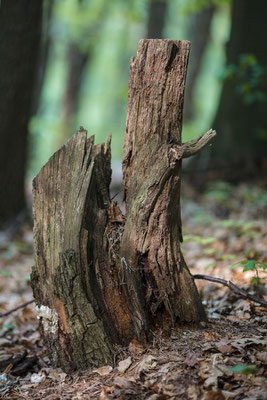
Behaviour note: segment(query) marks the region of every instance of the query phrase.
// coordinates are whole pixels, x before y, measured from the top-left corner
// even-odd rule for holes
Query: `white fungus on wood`
[[[58,314],[53,310],[46,306],[41,305],[40,307],[36,306],[37,313],[37,317],[41,322],[44,332],[45,333],[47,333],[56,334],[58,330]]]

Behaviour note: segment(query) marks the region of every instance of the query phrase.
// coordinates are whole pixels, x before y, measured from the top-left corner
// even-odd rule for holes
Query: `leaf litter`
[[[247,300],[239,298],[225,288],[203,281],[196,281],[209,317],[209,323],[197,326],[182,325],[174,329],[167,338],[162,332],[152,332],[153,342],[145,347],[136,340],[132,341],[127,348],[117,346],[114,356],[114,365],[107,366],[68,375],[61,370],[52,368],[41,339],[34,304],[1,318],[0,345],[0,399],[98,399],[102,400],[115,399],[134,399],[161,400],[170,399],[213,400],[229,399],[242,400],[267,399],[266,373],[267,359],[266,345],[267,341],[267,322],[266,309]],[[266,296],[265,274],[259,273],[260,280],[256,286],[252,281],[254,271],[243,272],[242,266],[235,263],[239,260],[244,260],[246,252],[254,255],[260,253],[262,263],[267,261],[266,245],[267,241],[267,208],[262,205],[257,215],[257,207],[244,207],[242,197],[250,188],[239,186],[227,207],[219,204],[210,197],[197,195],[197,204],[186,198],[183,204],[185,241],[183,251],[192,274],[207,274],[230,280],[240,287],[262,297]],[[31,229],[27,226],[23,226],[19,235],[11,240],[5,232],[0,233],[0,264],[1,268],[0,293],[0,312],[5,312],[31,299],[32,294],[28,279],[33,263],[33,253]]]

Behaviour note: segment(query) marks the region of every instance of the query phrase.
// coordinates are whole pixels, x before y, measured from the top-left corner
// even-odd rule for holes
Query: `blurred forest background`
[[[25,178],[28,184],[52,154],[81,126],[96,136],[96,142],[103,142],[112,133],[113,170],[118,169],[122,158],[130,58],[135,56],[139,39],[144,38],[158,38],[187,39],[191,41],[191,51],[185,97],[183,135],[183,141],[189,140],[212,128],[217,129],[218,135],[212,147],[206,150],[189,165],[185,165],[185,176],[199,184],[209,178],[235,182],[245,179],[258,180],[267,168],[267,116],[266,71],[267,63],[266,38],[267,2],[262,0],[151,0],[17,0],[0,0],[0,149],[0,224],[5,225],[22,213],[26,206],[25,193]]]

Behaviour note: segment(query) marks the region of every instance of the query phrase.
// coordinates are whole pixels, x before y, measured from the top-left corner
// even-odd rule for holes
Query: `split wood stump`
[[[216,133],[211,130],[189,143],[181,144],[182,115],[186,72],[190,45],[188,41],[163,40],[140,40],[137,56],[131,62],[123,164],[126,216],[121,215],[120,207],[110,200],[109,191],[111,176],[110,136],[105,144],[95,145],[93,137],[87,139],[87,132],[82,127],[60,150],[55,153],[33,181],[35,266],[31,278],[43,335],[53,365],[69,371],[112,363],[115,344],[126,345],[134,338],[143,343],[150,340],[152,333],[161,328],[167,333],[178,322],[196,323],[207,319],[194,282],[181,253],[180,244],[182,240],[180,209],[181,160],[199,151]]]

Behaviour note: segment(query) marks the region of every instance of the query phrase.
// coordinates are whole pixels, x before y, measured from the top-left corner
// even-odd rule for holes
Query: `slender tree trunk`
[[[151,332],[160,328],[167,332],[176,324],[182,322],[198,322],[207,319],[192,277],[183,258],[180,247],[182,239],[180,215],[180,178],[182,158],[189,157],[201,149],[216,134],[211,130],[196,140],[181,144],[182,111],[186,72],[189,52],[189,41],[143,40],[139,42],[138,55],[131,63],[123,165],[125,186],[126,220],[116,204],[110,201],[109,188],[111,175],[110,162],[110,139],[103,145],[95,145],[93,136],[88,140],[82,127],[49,161],[34,180],[34,222],[35,266],[32,273],[32,284],[45,340],[53,365],[69,370],[112,363],[112,347],[117,343],[127,345],[133,337],[144,343],[151,339]]]
[[[34,89],[33,107],[32,112],[33,115],[37,113],[41,96],[41,94],[45,78],[45,74],[48,60],[50,47],[51,43],[51,37],[50,32],[52,17],[54,2],[54,0],[46,0],[43,4],[42,27],[40,49],[39,53],[38,66],[37,77]]]
[[[215,8],[214,6],[209,6],[211,7],[205,8],[198,13],[192,15],[190,19],[188,37],[191,42],[190,61],[188,71],[188,75],[186,88],[185,93],[184,116],[185,121],[192,119],[193,113],[193,96],[196,83],[198,77],[202,62],[206,46],[209,39],[210,34],[210,30],[212,18],[214,14]]]
[[[32,111],[35,79],[37,71],[41,32],[42,16],[42,0],[2,0],[0,11],[0,27],[1,31],[0,50],[0,131],[1,135],[0,144],[0,185],[1,189],[0,202],[0,224],[5,223],[14,218],[26,207],[24,191],[24,180],[27,156],[28,125]]]
[[[147,30],[146,37],[150,39],[159,39],[163,38],[163,32],[165,23],[166,13],[167,15],[168,1],[166,0],[150,0],[149,9],[149,14]]]
[[[218,109],[213,126],[219,133],[212,147],[204,150],[196,160],[192,160],[191,170],[200,169],[208,169],[208,178],[213,179],[226,179],[232,181],[240,180],[256,176],[260,171],[265,174],[267,162],[267,147],[266,132],[267,124],[266,101],[262,102],[257,101],[247,105],[237,89],[238,83],[233,80],[225,80]],[[253,3],[249,0],[233,0],[232,13],[232,25],[230,39],[227,48],[227,65],[234,64],[238,66],[241,54],[253,54],[261,67],[265,68],[265,80],[261,89],[266,95],[267,59],[265,40],[267,33],[267,3],[257,0]],[[200,181],[199,174],[194,176]],[[248,79],[248,84],[252,83]]]
[[[76,43],[71,43],[68,47],[66,57],[68,68],[66,87],[63,102],[63,126],[62,130],[61,145],[67,137],[69,137],[75,128],[74,125],[74,121],[78,108],[83,74],[89,58],[89,52],[83,53],[79,47]]]

